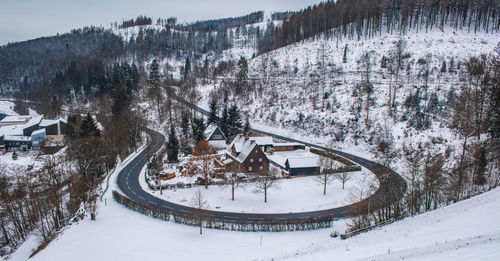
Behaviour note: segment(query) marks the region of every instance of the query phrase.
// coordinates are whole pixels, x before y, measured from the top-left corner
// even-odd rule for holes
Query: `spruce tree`
[[[227,105],[226,105],[223,110],[222,115],[220,119],[219,125],[221,130],[226,136],[226,137],[230,137],[230,136],[228,132],[229,128],[228,127],[228,112]]]
[[[187,80],[188,77],[191,69],[191,65],[190,62],[189,57],[186,57],[186,59],[184,69],[184,80]]]
[[[238,66],[239,70],[237,75],[237,79],[239,91],[241,91],[242,85],[243,87],[243,82],[247,80],[248,78],[248,65],[247,61],[245,57],[241,56],[238,62]]]
[[[249,118],[247,115],[243,129],[243,135],[245,136],[249,136],[250,128]]]
[[[158,87],[158,86],[160,83],[159,67],[158,63],[156,59],[153,59],[153,60],[150,66],[149,83],[152,87]]]
[[[215,98],[211,98],[213,99],[210,102],[210,109],[209,116],[208,120],[207,125],[211,123],[217,123],[218,118],[217,107],[217,100],[216,102]]]
[[[242,126],[241,121],[241,117],[238,109],[236,105],[234,103],[230,108],[228,114],[228,136],[231,137],[241,132],[241,128]]]
[[[203,118],[194,118],[193,120],[192,127],[193,133],[193,137],[196,143],[196,144],[201,141],[205,139],[204,135],[205,127],[203,120]]]
[[[176,162],[178,159],[179,145],[178,138],[177,140],[175,129],[173,125],[171,125],[168,139],[167,148],[168,158],[169,162]]]
[[[183,135],[185,139],[188,135],[189,129],[189,120],[188,115],[187,113],[183,113],[181,121],[181,127],[183,134]]]
[[[87,137],[96,136],[94,137],[100,136],[100,132],[93,118],[90,114],[91,113],[87,113],[87,114],[82,120],[80,128],[80,137]]]

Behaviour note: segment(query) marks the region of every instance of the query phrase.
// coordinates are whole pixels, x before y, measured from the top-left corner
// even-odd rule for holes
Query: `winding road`
[[[301,219],[308,219],[322,217],[328,217],[332,219],[350,217],[356,216],[360,209],[369,209],[373,210],[384,207],[387,202],[393,202],[400,199],[406,191],[407,187],[406,183],[402,177],[392,170],[384,166],[377,163],[354,155],[313,144],[271,133],[259,130],[252,129],[252,131],[279,139],[292,142],[299,142],[311,147],[326,151],[348,159],[358,164],[374,173],[379,181],[380,185],[376,192],[369,197],[360,202],[336,208],[314,211],[290,213],[275,213],[271,214],[226,212],[209,210],[202,210],[204,217],[220,220],[227,222],[244,223],[258,222],[263,223],[267,221]],[[160,150],[165,142],[165,137],[161,134],[155,131],[149,130],[149,134],[151,138],[148,147],[126,165],[118,175],[117,184],[123,194],[133,200],[147,206],[172,213],[183,214],[193,213],[200,210],[160,199],[143,190],[139,182],[139,175],[142,169],[147,162],[148,154]],[[207,116],[208,112],[186,101],[179,97],[173,96],[177,101],[181,102],[199,112]]]

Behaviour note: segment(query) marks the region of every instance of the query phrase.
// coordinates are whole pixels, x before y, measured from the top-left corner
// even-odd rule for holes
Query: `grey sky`
[[[271,11],[299,10],[307,6],[321,2],[321,0],[211,0],[139,0],[132,1],[118,0],[87,0],[83,1],[67,0],[0,0],[0,46],[9,42],[20,41],[67,32],[75,28],[79,28],[87,25],[108,26],[113,22],[137,17],[139,15],[167,18],[171,16],[177,16],[179,22],[189,22],[200,20],[239,16],[258,10]]]

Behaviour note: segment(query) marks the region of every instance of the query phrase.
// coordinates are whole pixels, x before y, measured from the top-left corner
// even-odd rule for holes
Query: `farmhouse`
[[[267,172],[269,169],[269,161],[259,145],[253,139],[246,137],[241,136],[243,135],[238,135],[228,147],[226,151],[226,161],[224,162],[226,166],[230,166],[234,167],[238,169],[242,172],[246,172],[250,173],[255,172]]]
[[[211,146],[212,146],[217,149],[225,149],[227,146],[226,141],[227,143],[227,139],[223,132],[222,132],[218,126],[212,123],[206,128],[204,132],[204,136]]]

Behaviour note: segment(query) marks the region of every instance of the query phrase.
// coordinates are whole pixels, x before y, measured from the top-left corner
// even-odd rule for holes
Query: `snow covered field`
[[[203,235],[199,235],[198,228],[158,220],[130,211],[112,200],[110,189],[105,195],[106,203],[99,203],[97,221],[92,221],[88,218],[70,227],[44,250],[31,260],[149,260],[160,259],[183,260],[316,260],[393,260],[397,259],[424,260],[498,260],[500,256],[500,228],[497,223],[500,215],[500,188],[464,201],[392,224],[382,228],[345,240],[329,237],[329,233],[334,230],[343,231],[346,221],[342,220],[333,223],[333,228],[320,230],[276,233],[252,233],[212,230],[205,229]],[[37,243],[33,238],[25,243],[9,260],[25,260]],[[113,176],[110,185],[114,188]]]
[[[327,185],[327,194],[323,196],[323,185],[318,182],[316,176],[278,180],[277,187],[269,189],[268,194],[268,202],[264,204],[264,193],[258,190],[255,183],[247,183],[241,188],[235,190],[235,200],[231,201],[231,186],[211,186],[207,189],[202,186],[184,189],[168,190],[164,190],[161,196],[159,191],[151,192],[144,180],[145,169],[144,168],[139,179],[142,187],[151,194],[157,197],[182,205],[190,206],[195,195],[196,191],[200,190],[208,201],[209,210],[239,212],[264,213],[276,213],[299,212],[318,210],[343,206],[358,200],[351,195],[356,194],[360,187],[360,180],[364,179],[366,185],[369,179],[377,183],[375,176],[367,171],[357,172],[351,173],[352,179],[346,183],[345,189],[342,189],[342,185],[340,181],[334,179]]]

